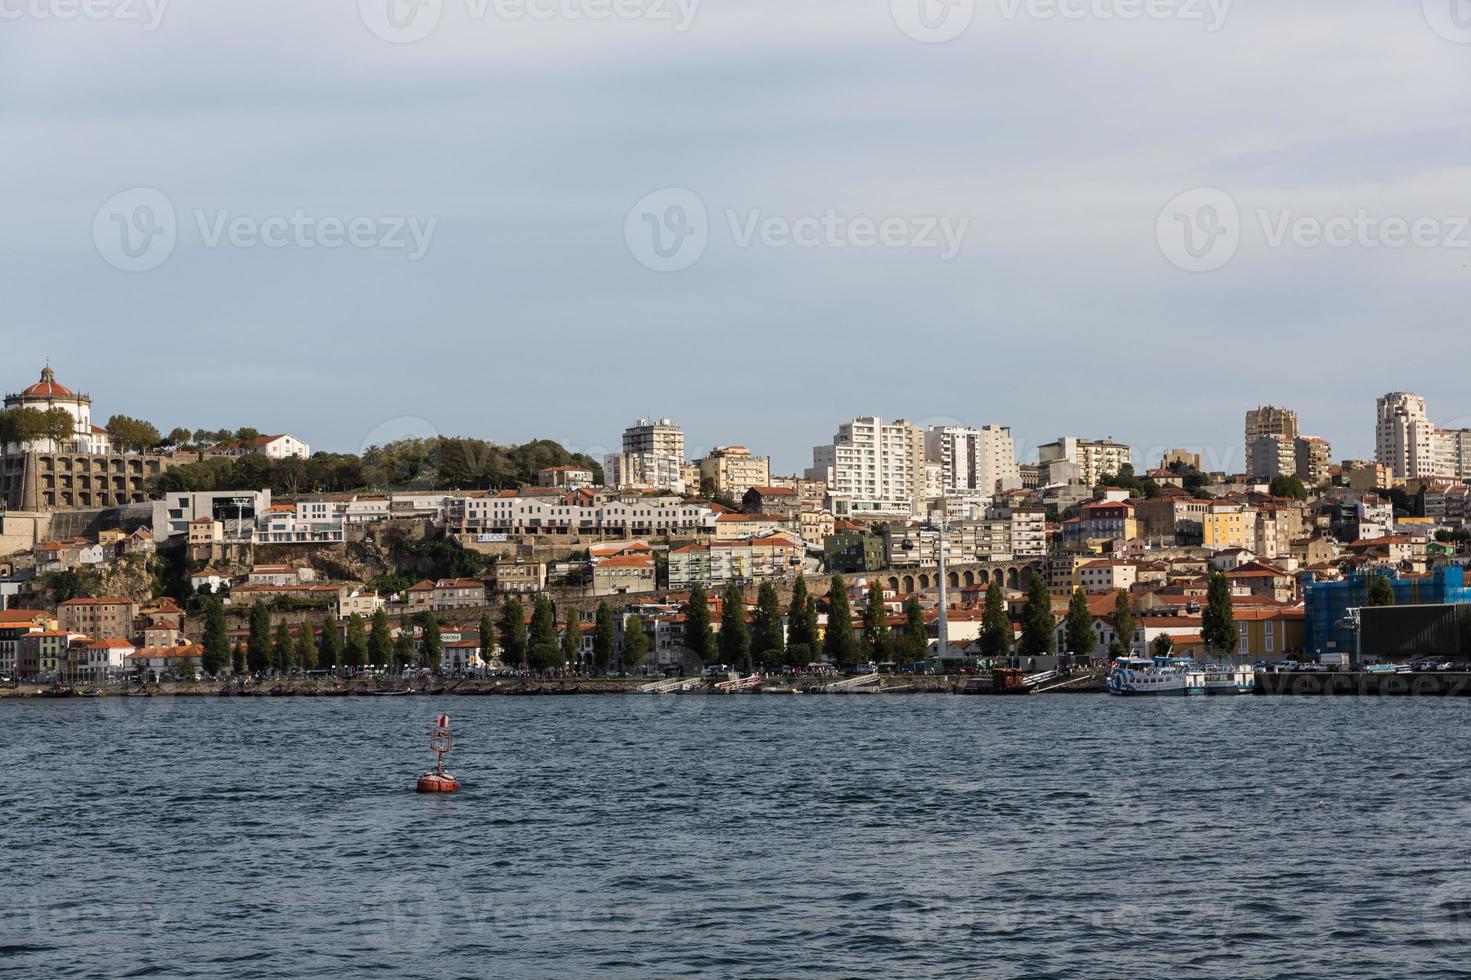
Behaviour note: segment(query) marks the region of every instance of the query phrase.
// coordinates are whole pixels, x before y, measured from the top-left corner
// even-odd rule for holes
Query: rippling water
[[[1469,706],[1456,701],[1257,698],[1147,701],[1087,697],[691,697],[391,698],[387,699],[124,699],[0,702],[0,845],[0,974],[17,976],[394,977],[511,976],[1348,976],[1463,975],[1471,948]],[[458,743],[447,765],[467,786],[454,798],[414,795],[414,776],[429,764],[427,726],[438,709],[451,713]]]

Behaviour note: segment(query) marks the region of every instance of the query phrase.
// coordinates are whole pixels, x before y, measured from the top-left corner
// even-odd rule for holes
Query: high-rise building
[[[1391,392],[1377,399],[1376,461],[1387,468],[1395,480],[1414,479],[1436,475],[1434,426],[1429,421],[1424,398],[1409,392]]]
[[[669,418],[656,421],[642,419],[624,430],[622,438],[623,452],[618,454],[608,454],[605,458],[605,482],[611,487],[665,489],[683,493],[685,486],[684,436],[681,428]]]
[[[1247,468],[1249,479],[1267,481],[1283,476],[1291,476],[1297,472],[1296,440],[1284,434],[1267,434],[1259,437],[1248,445]]]
[[[927,461],[940,464],[942,485],[946,493],[973,493],[989,496],[1001,490],[1020,486],[1021,478],[1010,428],[1005,426],[989,425],[979,428],[956,426],[932,427],[925,433],[925,455]]]
[[[1463,481],[1471,478],[1471,429],[1435,429],[1433,436],[1433,454],[1435,461],[1435,475]]]
[[[739,501],[751,487],[762,487],[770,485],[770,457],[754,457],[745,446],[722,446],[711,450],[708,455],[698,461],[700,484],[704,485],[708,481],[714,493],[731,497]]]
[[[879,417],[859,417],[840,425],[831,444],[813,447],[813,463],[806,476],[826,482],[835,515],[856,517],[907,516],[916,513],[925,491],[924,431],[902,419],[887,424]]]
[[[1245,418],[1245,459],[1246,473],[1249,479],[1268,479],[1277,474],[1264,474],[1256,472],[1253,468],[1254,447],[1261,438],[1269,436],[1284,436],[1289,444],[1301,434],[1298,419],[1295,411],[1268,405],[1247,411]]]
[[[1308,488],[1322,485],[1330,479],[1332,462],[1331,445],[1325,440],[1316,437],[1306,436],[1295,439],[1296,474]]]
[[[1118,474],[1125,464],[1132,464],[1132,450],[1130,446],[1115,442],[1111,439],[1089,440],[1066,435],[1055,442],[1039,446],[1039,461],[1044,464],[1057,461],[1073,462],[1078,466],[1080,479],[1086,486],[1095,486],[1104,476]]]

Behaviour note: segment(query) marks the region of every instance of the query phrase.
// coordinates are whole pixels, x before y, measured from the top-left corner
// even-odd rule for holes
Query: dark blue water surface
[[[0,974],[17,977],[946,976],[1104,977],[1465,975],[1471,968],[1471,705],[1456,701],[1256,698],[1155,701],[1086,696],[975,698],[940,696],[144,699],[0,702]],[[467,784],[455,797],[416,796],[412,782],[428,763],[426,732],[436,710],[450,712],[458,741],[447,766]]]

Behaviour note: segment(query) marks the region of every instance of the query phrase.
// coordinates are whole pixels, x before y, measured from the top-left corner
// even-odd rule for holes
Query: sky
[[[99,421],[116,411],[172,426],[290,431],[320,449],[351,451],[404,434],[472,435],[509,443],[545,437],[595,455],[618,448],[622,427],[642,417],[672,417],[685,428],[689,453],[740,442],[792,473],[854,415],[1012,427],[1023,461],[1060,434],[1123,439],[1146,456],[1177,445],[1202,449],[1211,468],[1240,468],[1243,412],[1263,402],[1289,406],[1343,458],[1373,455],[1374,398],[1391,389],[1422,393],[1436,423],[1471,425],[1465,316],[1471,269],[1471,3],[1466,0],[526,0],[171,0],[0,0],[0,387],[17,391],[49,360],[62,382],[91,393]]]

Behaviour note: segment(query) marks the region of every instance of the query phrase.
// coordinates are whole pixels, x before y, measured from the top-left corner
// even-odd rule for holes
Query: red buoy
[[[436,769],[422,774],[417,780],[416,791],[422,793],[439,793],[454,792],[460,790],[460,783],[455,777],[445,772],[443,765],[443,755],[452,749],[453,737],[449,729],[449,717],[441,713],[436,719],[435,727],[429,738],[431,750],[436,753]]]

